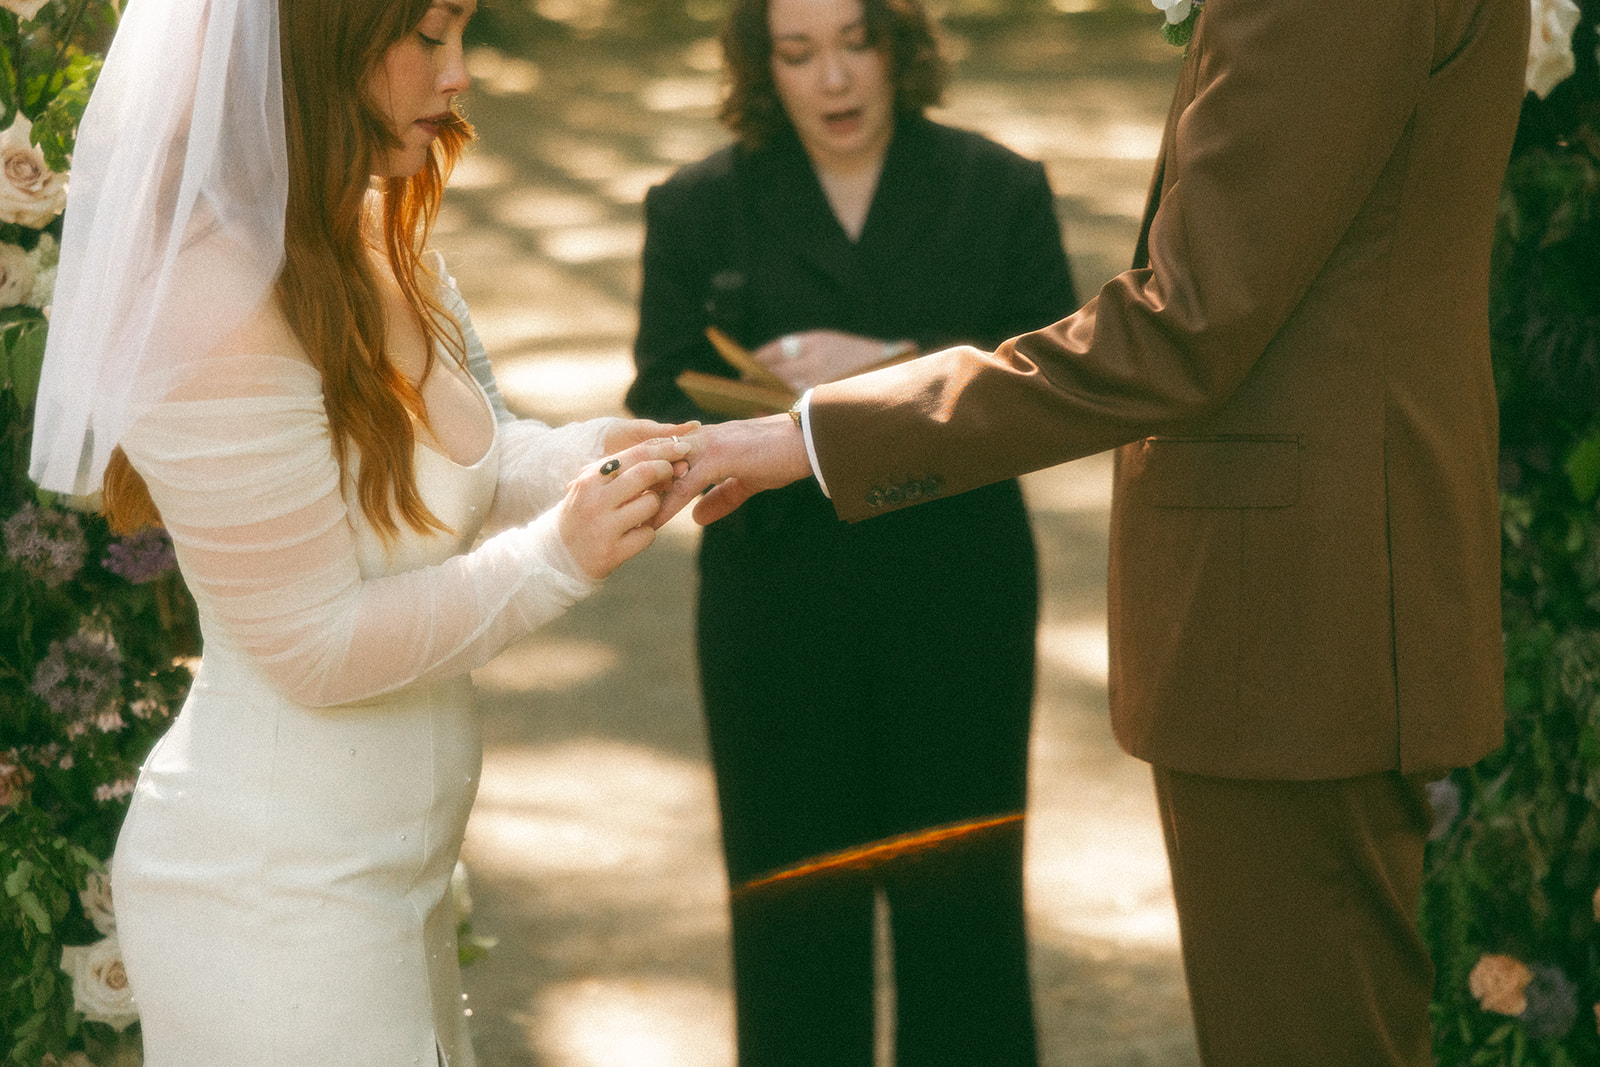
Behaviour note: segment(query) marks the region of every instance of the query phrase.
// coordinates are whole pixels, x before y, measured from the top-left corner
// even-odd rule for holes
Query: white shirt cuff
[[[808,389],[802,395],[797,403],[806,451],[813,475],[825,496],[831,499],[831,495],[822,474],[813,442],[810,418],[810,402],[813,389]]]

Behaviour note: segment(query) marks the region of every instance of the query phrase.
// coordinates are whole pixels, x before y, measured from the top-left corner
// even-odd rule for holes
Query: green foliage
[[[40,147],[51,169],[65,171],[68,167],[71,148],[93,86],[103,64],[102,57],[82,54],[71,56],[66,66],[41,85],[41,96],[48,101],[39,111],[34,121],[33,140]]]
[[[1529,96],[1502,194],[1491,282],[1493,359],[1501,415],[1502,597],[1506,661],[1507,744],[1481,764],[1456,772],[1442,789],[1459,794],[1459,814],[1440,820],[1429,853],[1421,922],[1439,973],[1433,1006],[1436,1061],[1450,1067],[1567,1067],[1600,1063],[1595,1007],[1600,994],[1600,619],[1600,277],[1592,267],[1600,240],[1600,146],[1595,122],[1600,94],[1594,51],[1596,2],[1588,0],[1576,34],[1578,71],[1544,101]],[[1514,1017],[1483,1010],[1470,988],[1470,976],[1484,954],[1507,955],[1533,968],[1526,1012]]]
[[[27,477],[33,399],[38,387],[49,321],[39,306],[0,307],[0,889],[0,1065],[37,1067],[47,1055],[62,1059],[77,1051],[107,1063],[138,1034],[119,1037],[106,1023],[88,1022],[74,1008],[72,980],[61,968],[63,946],[91,944],[105,936],[85,911],[79,895],[111,852],[138,766],[177,708],[192,678],[187,663],[198,645],[194,609],[159,537],[118,539],[91,508],[34,491]],[[52,171],[65,171],[80,120],[117,17],[112,0],[52,0],[27,22],[0,8],[0,129],[10,128],[19,111],[32,122],[32,138]],[[17,246],[34,263],[34,291],[52,285],[60,218],[37,230],[23,224],[21,215],[0,219],[0,241]]]
[[[0,992],[0,1031],[11,1035],[6,1064],[37,1064],[47,1052],[63,1057],[81,1032],[81,1018],[73,1011],[68,979],[57,966],[64,936],[93,940],[98,934],[74,913],[76,893],[90,873],[102,867],[89,851],[51,832],[36,812],[23,811],[0,817],[28,825],[10,827],[0,840],[0,876],[4,889],[0,914],[0,957],[23,964]]]
[[[1165,40],[1170,44],[1177,47],[1186,47],[1192,39],[1195,31],[1196,23],[1200,13],[1200,7],[1196,5],[1182,21],[1176,24],[1163,22],[1162,31]]]

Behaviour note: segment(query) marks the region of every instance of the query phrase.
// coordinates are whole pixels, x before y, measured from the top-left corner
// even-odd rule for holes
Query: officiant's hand
[[[690,443],[678,436],[649,440],[588,465],[569,485],[560,506],[556,524],[562,540],[578,566],[591,578],[600,579],[649,546],[656,536],[652,521],[662,506],[663,497],[690,451]]]
[[[689,444],[688,472],[677,478],[664,496],[651,524],[658,528],[688,504],[699,498],[692,512],[695,521],[704,526],[731,513],[757,492],[781,487],[812,474],[801,428],[788,413],[761,418],[728,422],[701,427],[683,439]]]
[[[798,393],[818,385],[848,377],[889,360],[904,356],[916,349],[911,341],[887,341],[831,330],[813,330],[784,335],[756,349],[752,355]]]

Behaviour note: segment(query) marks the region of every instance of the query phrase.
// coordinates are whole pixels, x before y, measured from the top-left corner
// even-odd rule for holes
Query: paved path
[[[473,879],[476,927],[499,945],[466,973],[480,1062],[487,1067],[732,1067],[725,887],[690,645],[696,528],[681,516],[648,554],[625,567],[589,602],[477,673],[485,714],[486,768],[464,855]],[[480,46],[470,57],[476,81],[469,109],[483,136],[458,174],[434,243],[446,250],[514,407],[552,422],[616,412],[629,377],[643,190],[724,140],[713,119],[717,56],[708,32],[556,34],[502,5],[491,10],[499,47]],[[1146,768],[1116,750],[1106,724],[1103,579],[1109,462],[1097,457],[1027,478],[1045,580],[1040,692],[1033,750],[1028,882],[1036,995],[1045,1063],[1051,1067],[1192,1067],[1196,1066],[1167,878]],[[960,67],[943,119],[982,130],[1049,165],[1081,288],[1090,292],[1128,260],[1176,61],[1151,18],[1094,12],[1006,23],[978,18],[955,24]],[[606,7],[602,0],[538,0],[543,14],[578,19]]]

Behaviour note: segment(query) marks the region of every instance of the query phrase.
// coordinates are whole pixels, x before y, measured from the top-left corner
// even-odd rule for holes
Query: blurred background
[[[497,944],[465,973],[479,1062],[489,1067],[733,1067],[724,875],[693,664],[692,602],[697,527],[680,515],[649,552],[627,565],[592,599],[475,674],[485,714],[485,769],[463,856],[471,876],[474,931]],[[481,0],[468,62],[475,81],[465,107],[481,136],[455,174],[435,238],[466,296],[510,403],[520,413],[556,423],[619,412],[630,372],[645,189],[727,141],[714,116],[720,89],[716,35],[725,0]],[[1034,989],[1047,1067],[1195,1067],[1166,863],[1146,768],[1117,751],[1107,727],[1104,586],[1110,460],[1102,455],[1025,478],[1041,559],[1044,600],[1031,774],[1028,882]],[[1159,14],[1144,0],[946,0],[936,3],[956,65],[952,89],[935,119],[978,130],[1048,165],[1079,291],[1087,295],[1128,264],[1180,52],[1162,40]]]

